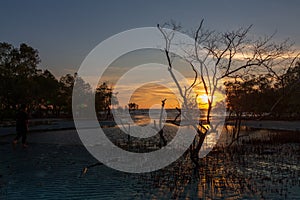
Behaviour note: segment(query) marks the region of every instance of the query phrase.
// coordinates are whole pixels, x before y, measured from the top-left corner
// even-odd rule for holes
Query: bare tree
[[[168,66],[168,70],[178,89],[179,93],[183,100],[182,107],[189,107],[189,102],[196,102],[197,96],[188,96],[197,84],[203,85],[203,89],[207,97],[207,103],[208,107],[205,121],[199,121],[199,125],[194,127],[198,134],[191,148],[191,157],[196,166],[198,165],[199,152],[206,136],[209,131],[215,131],[218,127],[211,124],[211,112],[216,102],[215,96],[224,80],[237,79],[242,80],[247,76],[253,74],[267,74],[274,78],[283,78],[279,76],[288,70],[298,56],[292,48],[293,44],[286,40],[280,43],[273,42],[274,34],[267,37],[255,39],[250,39],[249,32],[253,25],[244,28],[240,28],[236,30],[223,33],[218,33],[214,31],[206,30],[203,26],[203,19],[197,28],[191,35],[194,40],[194,46],[186,50],[188,56],[182,59],[188,62],[191,68],[194,72],[194,80],[189,87],[182,87],[173,72],[173,67],[172,58],[177,56],[171,53],[170,48],[175,32],[182,27],[172,22],[163,26],[157,25],[165,41],[164,55],[165,54]],[[173,32],[166,31],[164,27],[172,29]],[[238,117],[237,124],[240,124],[242,118]],[[190,118],[188,115],[183,118]]]
[[[163,126],[162,127],[163,117],[163,113],[165,105],[165,103],[167,99],[165,99],[161,101],[161,106],[160,115],[158,127],[157,127],[155,119],[154,122],[154,127],[158,133],[160,137],[159,145],[160,149],[161,147],[167,145],[167,141],[164,135]]]
[[[207,98],[207,108],[205,120],[200,120],[198,115],[198,124],[190,124],[195,129],[197,134],[189,150],[191,159],[197,168],[200,166],[199,162],[200,152],[206,138],[211,133],[217,133],[222,129],[222,123],[212,123],[212,118],[211,113],[219,103],[215,98],[216,93],[220,92],[220,88],[224,80],[238,80],[242,81],[248,76],[254,74],[268,75],[270,77],[281,81],[283,88],[285,80],[282,75],[290,69],[298,56],[293,49],[293,44],[288,40],[278,43],[273,41],[275,34],[269,36],[256,39],[251,38],[249,33],[253,25],[232,31],[221,33],[205,29],[203,25],[204,20],[202,20],[194,32],[190,33],[193,39],[193,45],[184,50],[188,54],[183,59],[188,63],[194,74],[193,80],[188,87],[182,85],[174,73],[174,65],[173,61],[175,56],[170,49],[177,30],[181,30],[181,26],[173,22],[162,25],[164,26],[156,25],[165,40],[164,53],[168,67],[168,71],[174,82],[182,99],[181,108],[177,108],[181,116],[181,120],[194,121],[196,116],[192,113],[184,112],[184,109],[198,107],[197,100],[198,96],[194,94],[196,86],[201,86]],[[166,146],[166,141],[164,137],[160,118],[159,131],[161,143]],[[240,130],[238,127],[233,135],[232,143],[238,140]],[[235,122],[237,128],[241,123],[242,112],[239,112]],[[83,175],[88,168],[100,165],[102,163],[96,163],[83,169]],[[163,110],[166,100],[163,100],[161,110]],[[168,31],[163,28],[168,28],[174,31]],[[174,44],[178,45],[187,46],[180,44]]]

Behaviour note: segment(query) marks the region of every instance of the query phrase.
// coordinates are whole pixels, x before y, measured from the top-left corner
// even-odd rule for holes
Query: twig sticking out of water
[[[84,167],[81,173],[80,177],[82,177],[87,173],[88,169],[89,169],[94,167],[103,165],[103,163],[98,162],[93,164],[92,164],[88,166]]]

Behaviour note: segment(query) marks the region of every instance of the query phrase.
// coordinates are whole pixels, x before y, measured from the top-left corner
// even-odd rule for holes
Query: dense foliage
[[[269,74],[265,75],[248,76],[241,79],[230,80],[225,83],[227,95],[227,103],[228,111],[235,116],[259,117],[263,117],[281,119],[299,119],[300,117],[300,68],[300,62],[297,62],[293,67],[289,68],[285,74],[275,78]]]
[[[22,44],[17,48],[10,44],[6,43],[0,43],[0,120],[10,118],[14,118],[15,112],[21,104],[26,104],[28,107],[32,117],[48,117],[71,116],[72,104],[72,92],[75,79],[77,84],[81,84],[83,89],[90,92],[90,86],[76,75],[67,74],[58,79],[50,72],[51,71],[38,69],[38,64],[40,63],[40,59],[38,55],[38,51],[25,44]],[[110,100],[112,95],[111,88],[106,84],[102,84],[96,92],[96,102],[100,110],[107,110],[110,105]]]

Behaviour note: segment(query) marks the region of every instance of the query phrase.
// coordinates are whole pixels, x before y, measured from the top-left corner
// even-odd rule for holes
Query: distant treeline
[[[72,114],[72,88],[77,75],[67,74],[58,79],[48,70],[42,70],[37,67],[40,62],[38,51],[34,49],[26,44],[22,44],[17,48],[10,44],[6,43],[0,43],[0,120],[9,119],[13,119],[18,108],[22,104],[26,104],[32,117],[70,117]],[[97,110],[110,112],[109,106],[112,95],[112,90],[106,83],[102,83],[97,89],[96,97],[98,102],[96,106]],[[90,86],[82,81],[82,86],[85,90],[89,90]]]
[[[227,107],[229,112],[235,116],[240,116],[258,118],[285,119],[300,119],[300,62],[296,62],[294,66],[288,68],[287,72],[279,76],[275,76],[270,74],[260,75],[249,75],[241,77],[225,82],[227,97]]]
[[[42,70],[37,67],[40,62],[38,51],[34,49],[26,44],[22,44],[17,48],[10,44],[6,43],[0,43],[0,120],[14,118],[16,111],[21,104],[26,104],[32,117],[72,117],[72,93],[74,81],[77,80],[77,84],[81,84],[81,88],[87,91],[91,90],[90,86],[74,74],[67,74],[58,79],[49,70]],[[266,116],[278,119],[282,118],[295,119],[300,119],[300,62],[296,62],[294,66],[290,67],[283,75],[274,76],[274,72],[261,75],[249,74],[229,79],[225,83],[227,95],[227,109],[231,115],[237,116],[260,117]],[[96,110],[106,116],[110,116],[111,99],[114,105],[118,104],[113,97],[112,88],[107,85],[107,83],[101,83],[96,90]],[[86,106],[82,104],[82,110]]]

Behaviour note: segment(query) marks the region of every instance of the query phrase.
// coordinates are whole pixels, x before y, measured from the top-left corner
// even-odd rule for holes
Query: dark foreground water
[[[97,162],[81,145],[65,145],[32,143],[29,148],[24,150],[20,147],[13,150],[10,144],[4,142],[0,146],[0,199],[103,199],[211,199],[300,199],[300,146],[298,142],[282,141],[281,136],[276,136],[270,141],[266,139],[262,140],[245,140],[241,146],[233,146],[229,149],[221,149],[211,152],[208,156],[201,160],[201,167],[195,170],[188,157],[184,155],[180,160],[161,170],[155,172],[142,174],[130,174],[117,171],[102,165],[89,169],[85,175],[81,177],[81,170],[87,165]],[[255,134],[271,135],[275,132],[263,131],[251,131]],[[291,134],[292,138],[298,136]],[[283,132],[278,135],[286,134]]]

